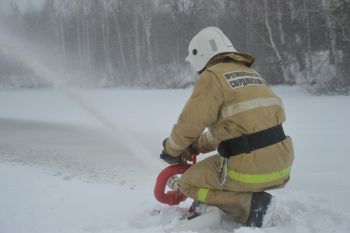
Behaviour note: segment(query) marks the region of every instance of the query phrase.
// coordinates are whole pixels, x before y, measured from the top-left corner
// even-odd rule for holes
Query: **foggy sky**
[[[40,5],[44,0],[0,0],[0,11],[4,12],[8,12],[10,8],[10,2],[12,1],[17,3],[21,10],[25,9],[29,4],[34,7],[36,7]]]

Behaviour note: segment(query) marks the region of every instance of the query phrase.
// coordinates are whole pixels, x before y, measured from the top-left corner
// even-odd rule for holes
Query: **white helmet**
[[[221,53],[230,52],[238,52],[233,46],[231,42],[228,38],[219,28],[215,27],[207,27],[202,30],[196,35],[194,36],[189,45],[188,49],[189,53],[185,60],[191,64],[195,69],[198,72],[204,69],[210,59],[216,55]]]

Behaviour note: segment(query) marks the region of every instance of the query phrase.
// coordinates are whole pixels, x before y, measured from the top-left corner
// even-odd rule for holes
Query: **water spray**
[[[72,101],[79,105],[86,112],[112,133],[117,139],[119,141],[123,142],[122,144],[136,157],[146,165],[152,169],[161,167],[161,165],[151,153],[138,142],[136,142],[134,136],[118,127],[84,98],[71,88],[61,77],[57,72],[53,72],[41,63],[38,60],[29,49],[23,46],[18,39],[8,34],[6,35],[2,32],[0,36],[0,47],[7,53],[17,58],[33,70],[37,76],[42,78],[52,84],[54,88],[58,90],[66,96]],[[135,142],[130,143],[130,140]]]

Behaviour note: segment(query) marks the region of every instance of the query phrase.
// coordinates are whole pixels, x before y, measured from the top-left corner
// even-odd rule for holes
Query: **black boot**
[[[263,226],[264,218],[270,206],[273,196],[270,194],[266,192],[257,192],[253,193],[252,198],[250,212],[248,219],[245,225],[249,227],[257,227],[259,228]]]

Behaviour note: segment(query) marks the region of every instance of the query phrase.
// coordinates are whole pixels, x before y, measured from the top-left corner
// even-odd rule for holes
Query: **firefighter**
[[[271,208],[273,201],[273,196],[265,191],[271,189],[281,188],[288,182],[294,155],[291,137],[284,135],[282,124],[286,119],[282,100],[276,95],[257,71],[251,67],[254,61],[254,57],[246,54],[239,53],[228,38],[218,27],[207,27],[194,36],[188,47],[188,55],[186,59],[198,73],[199,77],[195,85],[191,96],[184,107],[168,138],[163,143],[164,148],[160,157],[170,164],[181,163],[185,160],[189,160],[192,154],[205,153],[217,150],[218,154],[210,156],[189,168],[181,177],[179,184],[180,191],[189,197],[205,206],[214,206],[231,215],[235,222],[252,227],[263,227],[266,222],[265,215]]]

